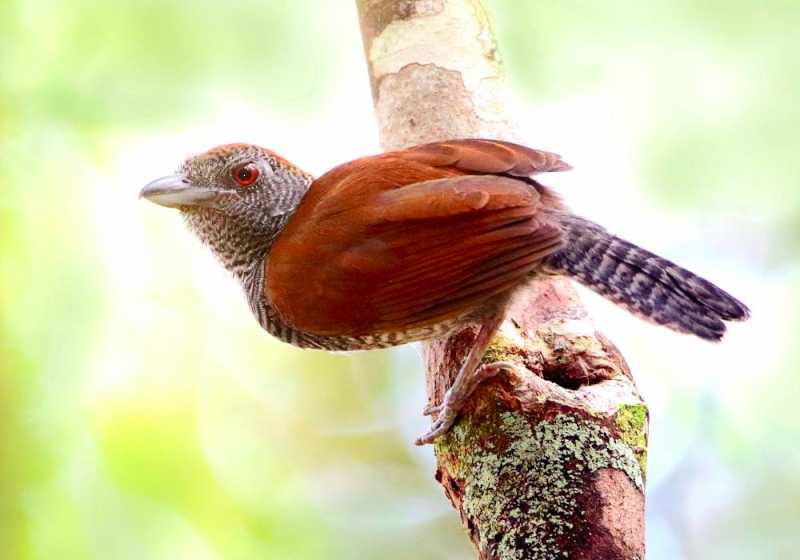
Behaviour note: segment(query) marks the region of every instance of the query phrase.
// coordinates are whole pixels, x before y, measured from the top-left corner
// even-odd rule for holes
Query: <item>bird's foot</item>
[[[439,436],[447,432],[455,421],[457,414],[467,399],[471,395],[481,382],[494,376],[502,370],[515,370],[519,367],[510,362],[495,362],[488,364],[484,364],[480,366],[470,375],[465,376],[455,382],[451,388],[447,391],[441,404],[435,406],[429,405],[423,411],[424,416],[438,414],[429,431],[416,439],[414,444],[419,445],[431,444]]]

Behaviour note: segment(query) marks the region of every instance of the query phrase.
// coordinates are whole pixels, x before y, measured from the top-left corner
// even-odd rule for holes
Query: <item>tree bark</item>
[[[537,282],[512,309],[484,361],[510,360],[527,368],[520,373],[502,374],[483,383],[463,408],[454,427],[435,443],[437,475],[481,558],[644,558],[644,489],[648,413],[621,354],[593,325],[569,281],[559,279]],[[521,142],[521,134],[509,114],[502,67],[486,7],[481,0],[356,0],[382,145],[385,150],[458,137],[484,137]],[[429,402],[440,403],[476,333],[468,328],[446,340],[423,344]]]

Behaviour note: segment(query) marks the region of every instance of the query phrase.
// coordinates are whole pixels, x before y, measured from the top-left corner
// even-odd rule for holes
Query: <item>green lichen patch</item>
[[[632,449],[640,466],[643,476],[646,472],[647,454],[648,410],[645,404],[641,403],[632,405],[621,405],[618,410],[614,418],[619,431],[621,441]]]
[[[585,477],[600,469],[609,468],[623,471],[640,490],[643,486],[641,465],[629,446],[596,421],[563,414],[541,419],[532,426],[530,420],[519,412],[498,410],[492,417],[500,419],[494,423],[484,422],[473,424],[466,417],[436,444],[441,465],[462,483],[464,489],[462,509],[467,519],[472,519],[479,532],[479,548],[501,558],[521,558],[523,553],[536,558],[550,558],[558,554],[565,539],[582,538],[574,532],[575,521],[582,517],[578,498],[585,488]],[[491,450],[484,447],[487,439],[495,444]]]
[[[483,363],[502,362],[500,361],[522,363],[522,359],[524,355],[518,343],[502,334],[498,334],[487,349],[482,359]]]

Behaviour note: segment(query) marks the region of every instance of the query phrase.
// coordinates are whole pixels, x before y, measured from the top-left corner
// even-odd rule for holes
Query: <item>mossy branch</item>
[[[526,367],[522,374],[506,373],[484,383],[463,408],[453,429],[436,443],[437,475],[481,558],[644,558],[644,487],[647,441],[647,411],[621,354],[593,325],[568,280],[556,280],[536,283],[512,310],[487,355],[487,361],[508,360]],[[481,0],[356,0],[382,144],[385,150],[458,137],[487,137],[521,142],[521,135],[509,114],[502,69],[487,9]],[[440,403],[475,335],[469,328],[447,340],[423,344],[429,400]]]

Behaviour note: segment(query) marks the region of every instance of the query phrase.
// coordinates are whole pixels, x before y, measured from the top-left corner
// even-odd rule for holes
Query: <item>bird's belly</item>
[[[256,306],[251,306],[253,312],[261,327],[277,339],[297,347],[309,349],[317,349],[336,352],[356,351],[387,348],[410,343],[445,337],[463,325],[464,320],[455,320],[433,324],[429,326],[398,331],[354,336],[347,335],[327,336],[317,335],[296,329],[284,322],[276,312],[262,298]]]

